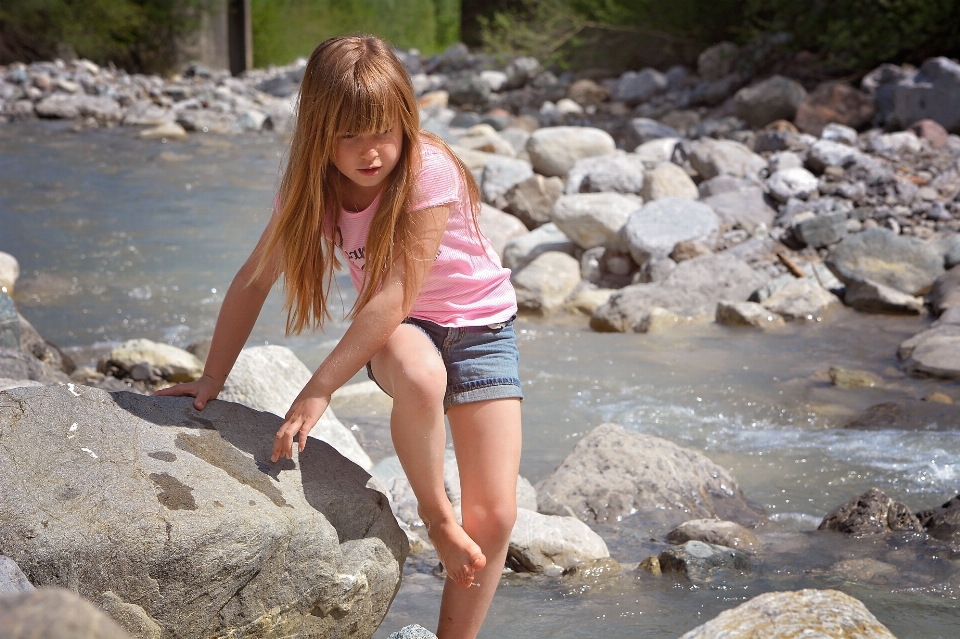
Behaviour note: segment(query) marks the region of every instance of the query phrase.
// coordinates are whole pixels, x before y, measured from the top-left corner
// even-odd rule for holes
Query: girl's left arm
[[[282,457],[292,457],[293,437],[299,433],[298,450],[303,452],[308,434],[316,424],[329,404],[333,392],[350,380],[384,345],[410,311],[413,302],[404,303],[405,284],[418,292],[432,265],[440,245],[449,214],[448,205],[412,212],[414,219],[413,234],[421,240],[414,245],[396,249],[397,257],[386,276],[380,289],[356,315],[350,326],[335,348],[326,358],[300,393],[285,416],[285,420],[275,437],[271,460],[275,462]],[[403,251],[409,254],[409,259],[404,259]],[[407,297],[414,301],[416,294]],[[413,272],[407,273],[406,268],[412,268]]]

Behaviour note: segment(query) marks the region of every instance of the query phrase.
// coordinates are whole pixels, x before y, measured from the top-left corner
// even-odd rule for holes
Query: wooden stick
[[[806,276],[802,269],[790,258],[782,252],[778,252],[777,256],[780,260],[795,277],[800,278],[805,278]]]

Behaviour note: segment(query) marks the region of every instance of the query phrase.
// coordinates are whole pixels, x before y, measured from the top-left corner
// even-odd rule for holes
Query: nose
[[[369,159],[371,160],[377,157],[379,153],[375,137],[371,135],[365,135],[362,139],[361,154],[361,158],[365,160]]]

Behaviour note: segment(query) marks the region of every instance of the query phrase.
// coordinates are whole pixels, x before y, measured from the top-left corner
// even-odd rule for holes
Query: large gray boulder
[[[633,212],[641,208],[643,201],[639,197],[617,193],[579,193],[562,196],[557,200],[551,213],[551,219],[562,232],[581,248],[588,249],[603,246],[616,247],[619,243],[619,233]]]
[[[533,170],[529,162],[520,159],[498,156],[487,162],[482,171],[481,186],[481,191],[485,202],[502,209],[506,204],[505,195],[513,187],[534,175]]]
[[[668,197],[648,203],[629,214],[622,232],[632,257],[641,266],[649,260],[668,257],[679,242],[695,241],[710,245],[715,244],[721,221],[710,207],[700,202],[685,198],[675,197]]]
[[[578,160],[589,157],[612,154],[616,152],[616,146],[612,137],[603,130],[589,127],[574,127],[563,126],[542,128],[533,132],[527,143],[526,148],[535,172],[545,176],[565,177]]]
[[[744,145],[732,140],[704,138],[692,145],[692,150],[689,155],[689,162],[705,181],[721,175],[750,179],[759,181],[759,173],[767,167],[767,161],[762,157],[754,153]]]
[[[603,539],[576,517],[547,515],[523,508],[518,508],[517,520],[511,533],[508,550],[507,565],[519,571],[540,572],[559,572],[573,567],[583,562],[610,557],[609,551]]]
[[[509,241],[504,248],[503,257],[503,266],[517,272],[542,254],[551,251],[563,252],[572,256],[577,250],[576,244],[553,223],[549,222],[528,233],[517,237]]]
[[[61,371],[46,363],[18,349],[8,349],[0,348],[0,378],[11,380],[30,380],[47,386],[68,383],[70,378]]]
[[[510,277],[516,291],[517,302],[520,310],[543,314],[558,310],[581,281],[579,261],[566,253],[555,251],[550,251],[542,254]]]
[[[920,377],[936,377],[950,379],[960,379],[960,324],[944,324],[918,333],[900,344],[897,353],[907,372]]]
[[[106,592],[143,609],[168,637],[195,638],[259,632],[268,623],[277,637],[371,636],[384,616],[398,588],[407,545],[383,494],[369,487],[370,475],[322,442],[312,441],[294,459],[270,463],[273,437],[282,419],[228,402],[211,402],[202,413],[193,410],[191,398],[145,396],[66,386],[57,388],[19,389],[0,393],[0,553],[14,559],[35,585],[69,587],[88,599],[99,602]]]
[[[74,593],[62,588],[45,588],[35,591],[0,597],[0,637],[7,639],[134,639],[126,631],[106,614]]]
[[[749,554],[753,554],[760,549],[761,543],[755,534],[745,527],[735,522],[725,521],[714,519],[692,519],[684,522],[666,535],[666,542],[673,544],[683,544],[689,541],[699,541],[704,543],[736,549]]]
[[[911,78],[899,83],[894,90],[893,100],[895,117],[905,128],[918,120],[927,119],[935,120],[952,133],[960,133],[960,64],[945,57],[937,57],[926,60],[917,73]]]
[[[847,534],[860,535],[900,531],[923,532],[923,528],[917,518],[905,504],[893,500],[877,488],[872,488],[859,496],[835,508],[826,515],[817,530],[829,530]]]
[[[285,416],[293,402],[313,375],[288,347],[276,345],[265,345],[246,348],[242,350],[219,395],[220,400],[239,403],[256,410],[269,412],[281,417]],[[365,469],[373,468],[372,461],[351,432],[337,418],[329,406],[308,436],[326,442],[347,458]]]
[[[15,561],[6,556],[0,555],[0,596],[29,592],[36,590],[18,566]]]
[[[820,321],[835,307],[839,306],[841,302],[837,296],[825,289],[817,282],[809,278],[802,278],[793,280],[777,290],[762,302],[763,306],[788,321]]]
[[[761,128],[768,124],[777,120],[793,120],[799,106],[808,95],[802,84],[777,74],[758,83],[739,90],[734,97],[735,115],[743,120],[752,128]]]
[[[654,308],[661,307],[676,312],[713,315],[717,304],[720,300],[746,301],[752,292],[764,284],[765,277],[734,256],[723,254],[710,254],[683,261],[663,280],[655,283],[631,285],[615,293],[606,304],[597,309],[591,318],[590,325],[594,330],[626,332],[637,331]]]
[[[897,639],[860,601],[836,590],[815,590],[809,589],[792,592],[771,592],[760,595],[734,608],[725,611],[710,621],[682,635],[679,639],[716,639],[720,637],[732,639],[745,639],[754,637],[766,639],[794,639],[798,637],[818,637],[834,639]]]
[[[644,160],[638,155],[618,152],[614,154],[598,156],[578,160],[568,173],[565,194],[612,192],[630,194],[639,194],[644,185]]]
[[[870,280],[912,295],[922,295],[930,289],[936,279],[944,272],[943,257],[935,245],[910,237],[897,235],[888,229],[874,228],[853,235],[849,235],[833,248],[825,262],[843,283]]]
[[[701,454],[657,437],[631,432],[616,424],[606,423],[595,428],[579,442],[556,470],[537,485],[539,509],[541,513],[574,516],[588,523],[615,522],[638,511],[672,511],[683,519],[715,517],[754,526],[766,517],[761,510],[748,502],[730,473]]]

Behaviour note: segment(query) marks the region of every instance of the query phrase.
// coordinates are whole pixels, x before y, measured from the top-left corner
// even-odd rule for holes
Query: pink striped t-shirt
[[[410,212],[450,204],[449,216],[438,254],[417,295],[409,316],[449,327],[489,325],[509,320],[517,311],[516,296],[510,280],[510,271],[502,267],[496,253],[487,238],[477,235],[466,186],[454,161],[442,150],[430,144],[421,143],[422,166],[410,196]],[[342,210],[337,237],[342,253],[346,257],[354,287],[360,292],[364,279],[364,252],[368,231],[379,202],[379,195],[369,207],[359,212]]]

